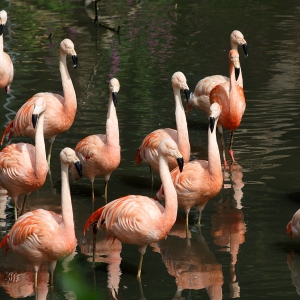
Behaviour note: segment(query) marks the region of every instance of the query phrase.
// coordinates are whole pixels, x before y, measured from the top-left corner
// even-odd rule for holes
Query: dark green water
[[[143,266],[141,289],[136,277],[139,254],[136,246],[107,242],[104,235],[99,234],[97,244],[99,251],[94,270],[91,261],[91,236],[83,237],[83,226],[91,211],[91,186],[87,178],[71,185],[78,246],[73,256],[57,265],[53,290],[48,289],[46,268],[40,275],[39,299],[112,299],[109,290],[113,286],[121,299],[218,299],[229,299],[239,295],[241,299],[298,299],[300,240],[291,241],[285,232],[286,225],[299,207],[299,159],[300,131],[299,127],[300,39],[299,31],[300,9],[298,1],[169,1],[113,1],[103,0],[99,2],[99,13],[105,25],[114,28],[121,27],[119,34],[93,23],[93,2],[86,8],[83,1],[32,1],[0,1],[1,8],[8,12],[8,23],[5,29],[5,49],[12,57],[15,68],[15,76],[9,96],[0,90],[0,123],[3,130],[22,104],[35,93],[49,91],[62,92],[58,63],[58,45],[66,36],[74,42],[79,61],[77,69],[68,68],[77,94],[78,108],[75,122],[68,132],[57,136],[54,146],[51,167],[53,185],[49,177],[42,189],[30,195],[28,209],[44,208],[60,212],[60,175],[59,152],[66,146],[74,148],[78,141],[90,134],[105,132],[109,78],[117,77],[121,85],[117,106],[122,152],[122,160],[118,169],[111,176],[108,193],[109,201],[128,194],[151,195],[149,169],[145,166],[135,167],[135,153],[144,136],[155,129],[167,127],[175,128],[174,103],[170,79],[175,70],[185,73],[191,92],[202,77],[214,74],[228,75],[229,34],[236,28],[243,33],[248,43],[250,57],[246,58],[240,53],[247,107],[241,125],[235,134],[234,149],[238,165],[226,177],[224,190],[208,203],[202,215],[201,233],[194,224],[197,215],[192,211],[190,220],[191,244],[177,236],[184,232],[180,211],[180,221],[166,240],[147,249]],[[5,257],[5,250],[0,251],[0,299],[33,297],[33,274],[31,265],[11,251]],[[200,159],[207,159],[207,121],[204,113],[194,110],[187,116],[192,154]],[[12,208],[8,206],[6,196],[1,195],[0,217],[2,237],[11,225]],[[103,180],[96,179],[96,206],[104,205]],[[14,138],[13,142],[32,141],[26,138]],[[159,178],[155,176],[155,190],[159,188]],[[225,132],[226,143],[230,132]]]

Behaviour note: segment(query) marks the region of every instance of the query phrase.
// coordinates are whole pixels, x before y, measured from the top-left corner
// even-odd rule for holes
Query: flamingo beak
[[[188,102],[190,98],[190,93],[188,89],[184,89],[184,93],[186,98],[187,103]]]
[[[37,114],[32,114],[32,123],[34,130],[36,127],[36,126],[38,119],[39,115]]]
[[[248,47],[247,43],[246,43],[242,45],[245,56],[246,57],[248,57]]]
[[[4,29],[4,25],[2,24],[0,24],[0,37],[3,33]]]
[[[117,104],[117,92],[112,92],[112,96],[114,105],[116,108]]]
[[[177,161],[180,172],[182,172],[184,164],[184,161],[182,156],[181,158],[177,158]]]
[[[213,132],[215,124],[215,118],[214,117],[210,117],[209,120],[209,127],[211,131],[211,134]]]
[[[237,82],[240,72],[240,68],[235,68],[235,76]]]
[[[76,169],[80,177],[82,177],[82,165],[80,161],[77,161],[75,164]]]
[[[76,69],[78,63],[78,59],[77,55],[72,55],[73,67]]]

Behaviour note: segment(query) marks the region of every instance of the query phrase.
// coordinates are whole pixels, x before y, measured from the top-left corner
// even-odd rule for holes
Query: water
[[[298,63],[300,59],[298,26],[300,10],[298,2],[261,1],[156,1],[99,1],[100,20],[107,26],[116,29],[120,26],[120,34],[93,23],[93,3],[85,7],[83,1],[1,1],[1,8],[8,11],[8,23],[5,29],[5,45],[14,62],[15,74],[10,96],[1,91],[0,100],[3,106],[0,121],[3,129],[23,103],[34,94],[41,91],[62,92],[58,66],[58,46],[61,40],[67,37],[73,41],[79,58],[78,68],[74,71],[69,60],[69,71],[77,93],[78,109],[74,124],[68,132],[57,136],[53,149],[51,173],[42,189],[29,195],[28,209],[44,208],[60,212],[60,177],[59,152],[66,146],[74,148],[78,141],[89,134],[104,133],[108,99],[108,82],[111,77],[119,78],[121,86],[117,105],[122,153],[121,165],[111,176],[108,189],[109,201],[127,194],[151,195],[149,169],[145,166],[135,167],[135,152],[146,134],[160,127],[175,128],[174,105],[170,80],[173,73],[180,70],[185,73],[191,92],[200,78],[214,74],[228,75],[229,34],[236,28],[243,33],[249,45],[249,57],[245,59],[240,51],[247,107],[240,127],[236,132],[233,146],[238,164],[231,172],[227,172],[223,191],[208,203],[203,212],[201,233],[194,224],[197,217],[194,210],[190,218],[190,240],[179,238],[184,235],[183,214],[180,210],[178,223],[167,239],[148,248],[144,260],[141,285],[136,279],[139,254],[136,246],[107,242],[105,236],[98,234],[96,263],[93,270],[91,255],[91,235],[83,236],[83,226],[91,211],[91,186],[87,178],[71,185],[78,246],[73,256],[58,263],[55,273],[55,285],[52,290],[47,287],[48,276],[45,268],[41,270],[39,294],[40,299],[109,299],[116,289],[121,299],[181,299],[202,299],[228,299],[239,296],[243,299],[263,298],[272,299],[298,299],[297,286],[300,249],[299,239],[291,241],[285,232],[286,225],[299,207],[299,78]],[[31,265],[11,251],[5,256],[5,250],[0,251],[0,299],[28,297],[33,299],[33,274]],[[194,110],[187,116],[193,156],[202,159],[207,159],[207,121],[204,113]],[[1,231],[2,237],[11,225],[12,210],[5,195],[1,194]],[[103,180],[95,179],[96,207],[103,205]],[[14,138],[13,142],[32,141],[27,138]],[[156,175],[154,191],[160,187],[159,179]],[[226,130],[225,137],[228,144],[229,134]]]

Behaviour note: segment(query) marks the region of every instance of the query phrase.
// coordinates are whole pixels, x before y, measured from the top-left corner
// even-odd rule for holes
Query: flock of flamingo
[[[190,93],[186,78],[182,72],[175,72],[171,79],[175,103],[176,130],[170,128],[158,129],[150,133],[145,137],[136,153],[136,164],[143,162],[149,164],[150,168],[159,174],[162,184],[154,198],[138,195],[129,195],[107,203],[108,183],[111,174],[119,166],[121,157],[118,122],[116,110],[118,93],[120,89],[120,83],[115,77],[109,81],[109,99],[105,134],[90,135],[79,142],[74,150],[65,147],[60,153],[61,169],[61,215],[42,209],[26,212],[26,200],[29,194],[43,186],[50,168],[52,145],[57,135],[67,131],[73,124],[77,109],[76,94],[67,67],[67,57],[71,55],[75,69],[77,65],[77,55],[72,41],[68,39],[61,41],[59,49],[59,68],[61,76],[63,95],[47,92],[35,94],[23,104],[5,130],[2,137],[1,145],[7,135],[9,140],[14,136],[26,136],[35,139],[34,146],[27,143],[8,144],[0,152],[0,184],[15,205],[15,223],[0,243],[0,247],[7,247],[27,258],[33,265],[35,273],[34,286],[38,286],[37,277],[40,266],[46,262],[51,275],[49,285],[53,285],[53,274],[57,261],[70,255],[76,247],[76,241],[69,181],[69,172],[75,182],[84,176],[92,182],[92,198],[94,202],[94,180],[96,176],[104,177],[106,205],[93,212],[86,222],[84,232],[92,225],[95,233],[98,228],[104,229],[108,235],[122,242],[137,245],[140,253],[137,277],[141,276],[143,256],[148,245],[164,239],[174,225],[179,206],[186,212],[185,225],[187,234],[189,225],[188,217],[192,206],[198,210],[198,226],[201,222],[201,214],[207,202],[219,193],[223,186],[222,157],[224,170],[228,164],[226,158],[223,128],[231,131],[229,153],[233,165],[235,161],[232,147],[234,131],[239,127],[245,110],[246,104],[243,88],[243,81],[237,46],[242,46],[246,57],[248,53],[247,44],[242,33],[235,29],[230,36],[231,49],[228,56],[229,64],[229,77],[218,75],[209,76],[199,81],[193,93]],[[192,107],[205,112],[209,120],[208,129],[208,160],[190,160],[190,146],[186,115]],[[3,50],[3,32],[8,16],[3,9],[0,13],[0,88],[9,93],[13,81],[14,69],[10,56]],[[291,237],[300,235],[300,209],[288,225],[287,230]],[[185,112],[181,95],[181,90],[185,93],[187,107]],[[216,134],[216,128],[219,132],[221,143],[221,155],[219,149]],[[50,141],[50,147],[46,156],[45,137]],[[158,200],[165,201],[163,206]]]

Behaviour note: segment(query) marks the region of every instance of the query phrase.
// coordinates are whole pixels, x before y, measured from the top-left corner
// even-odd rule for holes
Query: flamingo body
[[[179,172],[178,168],[173,169],[171,172],[171,177],[176,190],[178,202],[178,206],[185,210],[186,216],[186,225],[188,230],[188,214],[192,206],[196,206],[199,213],[198,224],[200,224],[201,213],[205,206],[208,200],[217,195],[221,189],[223,184],[223,176],[222,174],[220,156],[218,146],[216,139],[216,127],[221,111],[220,106],[216,103],[211,105],[210,124],[208,132],[208,161],[202,160],[197,160],[186,163],[182,172]],[[164,199],[164,195],[165,193],[163,183],[156,195],[156,199]]]
[[[121,158],[121,148],[119,142],[119,134],[118,121],[115,107],[117,100],[117,93],[119,92],[120,86],[119,82],[116,78],[110,79],[109,89],[110,87],[110,93],[106,126],[106,134],[90,135],[81,140],[76,146],[75,151],[82,164],[83,170],[83,176],[87,177],[92,182],[92,186],[96,176],[100,176],[104,177],[106,183],[105,188],[105,198],[107,198],[107,183],[112,172],[119,166]],[[70,170],[73,180],[76,181],[80,179],[74,167],[71,167]],[[92,189],[93,200],[94,198],[94,193]]]
[[[175,115],[177,130],[169,128],[161,129],[156,130],[147,135],[144,139],[136,154],[136,164],[138,165],[142,162],[148,163],[156,172],[159,172],[158,153],[157,149],[160,142],[165,138],[170,138],[174,140],[178,146],[180,152],[183,156],[184,162],[188,162],[190,158],[190,146],[187,125],[186,118],[182,102],[180,93],[180,89],[184,89],[187,99],[189,98],[189,89],[187,85],[185,75],[181,72],[175,72],[172,77],[172,85],[174,94],[175,102]],[[175,159],[171,157],[168,158],[169,164],[169,169],[171,170],[177,166],[177,163]]]
[[[293,216],[291,220],[287,225],[286,230],[287,230],[287,234],[289,234],[291,238],[295,237],[295,236],[300,238],[300,209],[296,211],[296,212]]]
[[[39,116],[36,126],[35,137],[35,146],[26,143],[10,144],[0,151],[0,186],[7,190],[9,195],[15,203],[15,207],[18,208],[17,200],[22,195],[28,195],[32,192],[40,188],[45,182],[48,171],[48,164],[46,158],[45,144],[43,135],[44,117],[46,110],[47,104],[42,97],[35,100],[33,111],[31,113],[31,119],[35,117]]]
[[[10,90],[10,86],[13,80],[14,74],[14,67],[11,59],[9,55],[3,50],[4,46],[3,35],[3,30],[5,25],[7,21],[7,13],[5,10],[1,10],[0,13],[0,89],[5,88],[7,94]]]
[[[170,176],[170,172],[168,166],[167,156],[171,155],[176,158],[182,171],[183,163],[183,159],[176,144],[172,139],[168,138],[161,141],[158,149],[160,173],[161,179],[165,187],[165,208],[154,199],[139,195],[130,195],[115,200],[107,204],[94,212],[86,222],[84,229],[84,233],[92,223],[97,222],[97,227],[105,229],[109,234],[115,237],[122,242],[130,244],[135,244],[139,246],[139,250],[141,254],[141,258],[138,273],[138,278],[140,276],[143,254],[145,253],[147,245],[164,238],[167,234],[175,222],[178,209],[176,192]]]
[[[76,114],[77,104],[76,96],[72,81],[69,74],[66,63],[66,59],[67,55],[72,56],[75,68],[77,65],[77,55],[74,49],[74,45],[72,41],[68,39],[64,39],[60,44],[59,59],[59,65],[64,96],[57,94],[48,92],[36,94],[24,103],[22,107],[18,111],[14,119],[7,126],[2,136],[1,144],[2,144],[6,135],[9,134],[9,139],[13,136],[28,136],[32,138],[34,137],[35,131],[31,123],[31,115],[34,103],[37,98],[44,98],[47,103],[47,111],[45,115],[44,133],[44,137],[48,139],[50,143],[50,149],[48,155],[48,164],[50,162],[52,143],[53,143],[57,134],[67,131],[73,123]]]
[[[9,232],[0,243],[0,248],[6,244],[16,252],[26,257],[33,265],[36,273],[35,286],[37,286],[37,273],[42,263],[49,262],[50,270],[53,273],[57,260],[64,258],[73,253],[77,242],[75,235],[73,215],[68,176],[68,168],[70,163],[79,163],[79,160],[76,156],[74,151],[69,148],[64,148],[60,155],[61,162],[62,190],[62,215],[58,215],[54,212],[41,209],[34,210],[26,213],[20,217],[18,219]]]

